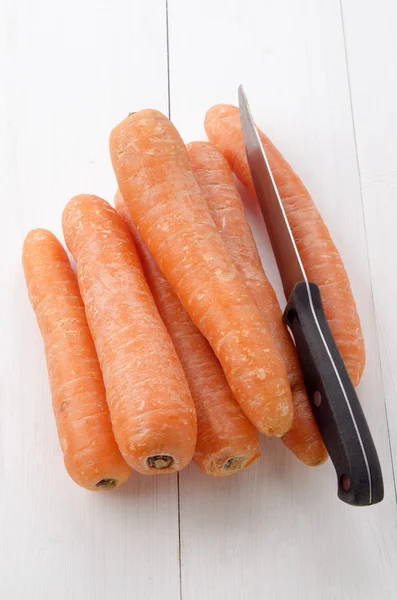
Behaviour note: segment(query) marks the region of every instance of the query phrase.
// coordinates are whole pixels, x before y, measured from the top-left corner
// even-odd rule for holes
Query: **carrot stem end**
[[[164,469],[170,467],[174,461],[173,457],[169,455],[156,455],[148,457],[147,462],[148,466],[151,468],[160,469]]]
[[[96,485],[95,483],[95,487],[101,490],[109,490],[114,489],[117,485],[117,480],[115,479],[108,478],[100,480]]]
[[[224,463],[223,468],[224,471],[235,471],[239,470],[243,467],[246,460],[246,457],[235,457],[229,459]]]

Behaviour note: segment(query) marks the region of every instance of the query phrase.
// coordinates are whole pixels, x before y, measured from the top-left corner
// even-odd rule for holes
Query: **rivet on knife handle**
[[[302,282],[296,284],[288,301],[284,314],[284,319],[293,333],[305,383],[315,417],[338,477],[338,495],[341,500],[352,505],[363,506],[374,504],[383,500],[383,483],[381,469],[374,443],[358,398],[324,315],[319,288],[313,283]]]

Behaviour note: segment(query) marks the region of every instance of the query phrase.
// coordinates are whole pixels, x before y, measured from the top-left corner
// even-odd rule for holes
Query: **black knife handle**
[[[355,390],[331,332],[324,313],[319,287],[312,283],[301,282],[296,284],[288,301],[283,317],[293,334],[306,387],[317,424],[336,471],[338,479],[338,495],[341,500],[351,505],[364,506],[380,502],[384,496],[382,473],[376,449],[367,423]]]

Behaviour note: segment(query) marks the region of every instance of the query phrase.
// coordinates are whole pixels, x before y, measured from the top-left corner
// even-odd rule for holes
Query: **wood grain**
[[[342,5],[347,61],[350,78],[351,97],[354,119],[357,155],[368,245],[368,253],[371,270],[379,344],[390,437],[396,476],[397,456],[397,330],[394,322],[395,302],[397,295],[396,260],[397,255],[395,227],[397,222],[397,120],[396,116],[397,96],[397,4],[392,0],[381,0],[373,11],[368,3],[362,3],[358,0],[343,0]],[[360,27],[356,21],[356,15],[360,13]],[[377,40],[374,44],[368,45],[368,39]]]
[[[134,476],[127,485],[114,493],[91,494],[75,486],[64,470],[53,419],[42,345],[35,319],[26,294],[21,265],[22,240],[30,227],[48,227],[60,234],[62,208],[73,194],[90,191],[111,200],[116,186],[108,154],[108,135],[113,125],[131,111],[150,105],[167,112],[167,79],[165,2],[96,1],[57,3],[41,0],[37,1],[0,2],[1,80],[0,113],[0,195],[4,218],[1,239],[1,303],[0,474],[0,580],[1,596],[10,600],[107,600],[135,598],[176,600],[179,596],[178,520],[177,477],[149,478]]]
[[[346,598],[392,598],[396,580],[390,564],[397,556],[394,528],[396,512],[381,373],[378,354],[364,222],[356,157],[340,7],[338,2],[319,3],[315,0],[261,2],[250,0],[243,2],[226,0],[215,3],[209,0],[188,4],[180,0],[170,0],[170,39],[171,116],[187,141],[203,136],[202,122],[206,108],[218,102],[237,103],[237,84],[244,83],[255,117],[262,128],[279,146],[309,187],[338,246],[346,264],[358,304],[365,335],[368,361],[359,394],[380,453],[386,484],[386,498],[381,505],[358,512],[336,500],[334,474],[330,464],[311,470],[304,467],[276,441],[264,441],[262,459],[238,478],[221,481],[206,479],[193,467],[180,475],[181,496],[182,596],[191,600],[202,598],[228,600],[275,598],[300,600]],[[249,211],[267,272],[280,291],[279,281],[257,208],[250,202]]]
[[[174,600],[351,600],[394,599],[397,581],[396,507],[388,432],[389,426],[394,456],[397,450],[396,375],[397,338],[392,318],[395,292],[394,248],[396,173],[396,8],[393,0],[380,0],[378,8],[359,0],[244,0],[168,1],[170,68],[168,81],[166,0],[71,0],[63,5],[45,0],[2,0],[0,9],[0,201],[3,212],[1,249],[0,344],[0,587],[6,600],[124,600],[128,598]],[[41,341],[24,287],[20,258],[23,237],[32,226],[48,227],[59,235],[61,208],[74,193],[91,192],[111,199],[115,188],[107,147],[109,130],[125,114],[146,106],[167,112],[169,86],[172,118],[187,141],[204,138],[203,119],[207,107],[218,102],[237,102],[237,84],[244,83],[256,118],[298,171],[313,194],[347,265],[363,324],[369,359],[359,393],[377,444],[384,471],[386,496],[381,505],[359,511],[339,503],[331,464],[313,470],[303,466],[277,441],[263,440],[261,460],[238,477],[219,480],[203,476],[194,465],[180,474],[180,510],[181,552],[179,556],[177,477],[147,478],[136,475],[118,492],[92,495],[73,485],[64,471],[53,420]],[[257,207],[250,201],[247,208],[267,271],[283,301],[278,276]]]

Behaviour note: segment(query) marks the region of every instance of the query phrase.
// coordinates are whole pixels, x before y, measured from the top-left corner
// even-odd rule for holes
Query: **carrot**
[[[282,313],[275,293],[263,270],[260,257],[252,233],[246,217],[243,204],[234,182],[232,171],[222,153],[212,144],[204,142],[194,142],[186,146],[196,179],[205,198],[211,214],[223,241],[234,263],[244,278],[247,285],[265,318],[278,350],[284,361],[287,370],[294,406],[294,418],[292,427],[283,437],[284,444],[301,460],[312,467],[326,461],[327,453],[311,410],[294,345],[287,329],[282,320]]]
[[[365,349],[360,322],[348,277],[341,258],[321,217],[310,196],[309,192],[281,154],[264,134],[259,131],[284,208],[308,278],[319,286],[325,311],[331,330],[354,385],[359,383],[365,364]],[[205,118],[205,127],[208,137],[222,152],[236,175],[251,192],[255,193],[247,161],[243,142],[238,108],[228,105],[216,105],[208,111]]]
[[[40,328],[44,343],[55,417],[66,469],[76,483],[90,491],[108,490],[120,485],[128,479],[131,470],[122,458],[113,435],[102,376],[92,338],[89,331],[84,309],[77,282],[64,249],[53,234],[43,229],[35,229],[27,235],[23,248],[23,266],[30,300]]]
[[[197,414],[197,440],[194,461],[206,474],[220,476],[236,473],[259,457],[259,445],[258,434],[255,428],[245,416],[231,392],[219,363],[207,341],[194,325],[167,281],[160,271],[146,247],[129,213],[121,194],[117,192],[115,198],[115,206],[118,213],[128,227],[137,248],[144,272],[161,317],[170,335],[185,373],[195,405]]]
[[[230,258],[209,213],[208,208],[195,180],[186,149],[176,129],[165,116],[155,110],[143,110],[129,116],[112,131],[110,141],[111,157],[121,193],[146,245],[196,326],[208,340],[221,364],[231,389],[245,414],[260,431],[268,435],[282,436],[292,425],[293,410],[291,396],[284,364],[276,349],[263,317]]]
[[[124,459],[131,467],[144,474],[153,474],[177,471],[187,465],[193,456],[196,439],[196,415],[186,380],[170,338],[158,314],[155,304],[145,280],[137,253],[127,229],[113,208],[105,201],[95,196],[82,195],[70,200],[63,213],[63,229],[66,242],[77,263],[77,275],[90,329],[93,337],[104,379],[114,434]]]

